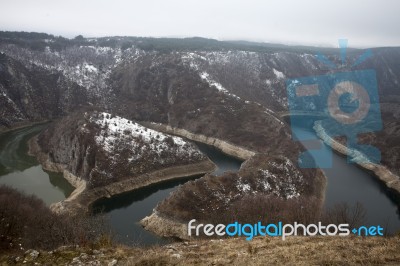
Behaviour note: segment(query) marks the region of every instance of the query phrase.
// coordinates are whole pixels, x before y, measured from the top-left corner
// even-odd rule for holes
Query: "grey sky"
[[[215,38],[220,40],[237,39],[294,44],[308,44],[336,46],[337,38],[348,38],[350,46],[364,47],[369,46],[400,46],[400,0],[273,0],[141,0],[115,0],[111,1],[101,0],[0,0],[0,30],[33,31],[43,32],[71,37],[81,34],[85,36],[103,36],[124,35],[129,36],[178,37],[197,36]]]

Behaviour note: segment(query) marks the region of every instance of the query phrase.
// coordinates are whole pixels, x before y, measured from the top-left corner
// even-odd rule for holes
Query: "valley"
[[[280,115],[290,115],[285,80],[300,77],[321,75],[352,71],[351,67],[340,64],[338,49],[300,46],[265,46],[255,43],[241,43],[198,38],[181,39],[125,37],[81,38],[69,39],[46,34],[0,32],[0,131],[1,158],[0,182],[36,195],[45,201],[55,213],[74,216],[85,213],[95,216],[105,213],[119,243],[141,246],[170,243],[177,239],[189,240],[185,232],[188,220],[196,219],[200,222],[228,223],[237,220],[245,222],[270,221],[315,221],[323,217],[326,210],[344,202],[351,205],[361,202],[366,211],[365,224],[383,224],[389,234],[395,234],[400,228],[398,213],[399,199],[377,180],[375,176],[346,163],[346,158],[333,154],[333,169],[301,168],[298,164],[299,155],[306,150],[302,143],[293,139],[293,127],[300,126],[304,133],[316,138],[315,132],[303,125],[292,125]],[[374,56],[359,67],[376,71],[383,127],[381,131],[359,134],[360,142],[378,147],[382,155],[381,165],[393,174],[392,184],[397,184],[400,164],[399,115],[400,48],[372,48]],[[332,62],[340,66],[335,70],[329,69],[314,56],[321,49]],[[348,49],[349,66],[356,62],[363,49]],[[47,120],[49,124],[11,129]],[[319,139],[325,152],[331,152]],[[27,184],[16,180],[26,178]]]

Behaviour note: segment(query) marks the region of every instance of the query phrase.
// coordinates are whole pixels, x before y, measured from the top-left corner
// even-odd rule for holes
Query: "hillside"
[[[207,222],[230,221],[234,218],[245,221],[256,221],[268,212],[272,219],[315,221],[319,216],[326,182],[318,169],[300,169],[297,164],[299,155],[305,149],[297,142],[293,141],[290,126],[281,116],[289,110],[285,83],[287,79],[352,71],[352,66],[365,49],[348,49],[347,65],[342,65],[339,50],[310,47],[296,47],[243,42],[224,42],[200,38],[185,39],[122,37],[86,38],[79,36],[73,39],[35,33],[0,32],[0,130],[37,121],[54,120],[53,124],[30,142],[30,149],[46,170],[63,172],[65,178],[77,188],[68,199],[52,206],[54,212],[86,212],[94,201],[171,179],[212,172],[216,166],[186,138],[225,148],[228,155],[247,160],[236,174],[229,172],[219,176],[209,175],[184,184],[156,207],[152,216],[143,222],[147,228],[160,235],[179,237],[187,221],[193,218]],[[286,241],[257,239],[249,243],[238,239],[218,241],[197,241],[147,249],[113,249],[102,251],[110,263],[116,260],[122,264],[192,264],[198,258],[205,264],[241,264],[252,257],[256,265],[265,264],[265,255],[273,262],[313,264],[367,263],[369,259],[377,263],[393,263],[399,260],[396,250],[400,241],[396,238],[343,239],[331,238],[297,238]],[[400,89],[400,47],[371,49],[373,56],[356,68],[376,70],[379,100],[383,123],[382,131],[358,135],[358,141],[374,145],[382,152],[382,164],[398,176],[400,167]],[[97,259],[93,251],[69,248],[53,253],[41,253],[37,260],[77,264]],[[338,67],[331,70],[314,56],[321,51]],[[290,252],[305,253],[307,257],[292,256]],[[318,247],[325,252],[323,257],[317,251]]]
[[[0,102],[1,124],[3,128],[35,120],[46,120],[62,116],[82,106],[94,106],[128,119],[167,124],[176,128],[182,128],[188,131],[218,138],[265,153],[271,151],[287,150],[290,146],[275,135],[290,135],[290,130],[279,124],[279,112],[287,110],[285,79],[354,70],[350,67],[365,50],[361,49],[348,49],[346,66],[341,65],[339,50],[313,47],[295,47],[280,45],[245,42],[220,42],[215,40],[199,38],[176,39],[170,38],[163,39],[130,37],[84,38],[67,39],[46,34],[30,33],[0,32]],[[397,138],[397,110],[400,103],[400,69],[397,63],[400,59],[400,48],[371,48],[373,56],[356,68],[363,69],[372,69],[376,71],[384,127],[382,131],[365,139],[381,148],[383,155],[383,163],[396,173],[399,165],[397,142],[390,139]],[[333,71],[315,58],[317,53],[323,53],[339,67]]]
[[[62,116],[80,107],[87,105],[88,96],[85,90],[77,84],[67,79],[61,73],[52,73],[34,65],[26,64],[1,53],[0,58],[0,129],[17,125],[19,123],[47,120]]]
[[[290,223],[296,221],[306,221],[318,220],[320,214],[326,180],[322,173],[315,171],[308,171],[298,169],[290,160],[284,157],[275,157],[262,154],[257,154],[242,164],[240,170],[234,173],[228,172],[218,176],[208,175],[194,181],[187,182],[172,193],[156,206],[151,216],[144,218],[141,222],[146,229],[166,237],[174,237],[188,240],[187,225],[190,220],[196,219],[198,223],[223,223],[227,224],[237,221],[245,223],[256,223],[265,219],[269,221],[284,221]],[[303,210],[297,213],[298,208]]]
[[[214,165],[192,144],[178,137],[170,136],[147,128],[129,120],[106,113],[93,111],[82,113],[78,112],[66,117],[55,123],[32,140],[30,150],[39,160],[44,168],[55,171],[64,172],[64,177],[78,189],[65,202],[73,201],[88,207],[96,198],[105,197],[142,187],[160,181],[194,174],[205,173],[214,169]]]

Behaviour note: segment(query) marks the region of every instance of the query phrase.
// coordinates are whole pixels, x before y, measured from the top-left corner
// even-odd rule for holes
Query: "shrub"
[[[284,223],[292,223],[295,221],[300,222],[305,224],[314,223],[319,219],[320,212],[319,211],[318,202],[308,197],[302,197],[295,199],[284,199],[273,195],[257,194],[247,195],[236,201],[222,214],[221,212],[215,212],[210,215],[209,219],[216,223],[220,223],[221,219],[225,223],[229,223],[237,221],[241,223],[256,223],[259,221],[267,223],[276,223],[280,221]]]
[[[61,245],[90,245],[97,242],[105,242],[101,239],[106,239],[107,232],[104,221],[102,216],[91,217],[84,215],[71,216],[67,215],[58,215],[54,213],[46,206],[44,202],[35,196],[28,196],[12,188],[4,185],[0,187],[0,251],[31,248],[40,249],[53,249]]]
[[[332,207],[327,209],[322,215],[322,219],[323,223],[328,224],[334,224],[349,223],[350,228],[359,227],[365,223],[366,211],[364,207],[361,203],[357,202],[353,207],[344,202],[335,205]]]

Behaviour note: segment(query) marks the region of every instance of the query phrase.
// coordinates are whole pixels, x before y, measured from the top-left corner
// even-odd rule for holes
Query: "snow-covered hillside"
[[[232,216],[224,217],[227,213],[232,214],[236,205],[249,199],[262,198],[267,202],[270,199],[277,199],[283,202],[295,201],[303,197],[307,197],[312,189],[310,184],[315,181],[315,176],[302,172],[288,159],[284,157],[274,157],[263,154],[257,154],[245,162],[237,173],[231,172],[226,172],[222,175],[218,176],[207,175],[200,179],[186,183],[157,206],[156,211],[166,216],[184,220],[197,219],[201,221],[209,221],[210,217],[218,217],[219,221],[226,218],[231,220]],[[262,210],[264,206],[245,206],[242,208]]]
[[[257,170],[257,178],[255,178],[255,182],[251,179],[239,177],[237,181],[237,188],[244,193],[262,193],[269,194],[288,199],[299,197],[301,188],[304,182],[304,178],[303,175],[289,159],[285,158],[278,158],[280,159],[267,161],[264,165]]]
[[[198,72],[200,76],[212,86],[225,93],[232,96],[258,102],[273,108],[287,108],[287,99],[285,93],[285,80],[288,75],[304,75],[304,73],[311,73],[310,70],[315,70],[320,68],[320,64],[312,55],[305,53],[276,52],[274,53],[260,53],[248,51],[215,51],[209,52],[201,51],[181,53],[182,62],[188,67],[194,71]],[[297,70],[294,72],[292,64],[296,64]]]
[[[133,60],[145,52],[131,47],[123,51],[119,48],[103,47],[94,45],[84,46],[71,46],[59,51],[52,51],[48,45],[44,51],[32,51],[29,49],[10,44],[0,44],[0,51],[29,67],[35,66],[54,73],[60,72],[68,79],[73,82],[86,89],[91,97],[91,101],[105,101],[109,98],[111,93],[107,81],[112,71],[123,59],[128,60]]]
[[[94,111],[82,114],[78,112],[62,119],[40,134],[38,142],[43,152],[50,154],[54,163],[65,165],[70,172],[82,178],[88,182],[89,187],[96,187],[106,185],[114,182],[136,177],[140,175],[175,166],[183,166],[208,160],[195,145],[186,141],[181,138],[167,135],[147,128],[129,120],[107,113]]]
[[[90,116],[89,121],[101,126],[95,137],[96,143],[109,154],[111,160],[120,160],[119,155],[124,148],[130,151],[127,160],[129,163],[141,160],[146,153],[151,153],[150,160],[154,163],[170,163],[171,158],[165,155],[172,152],[179,158],[196,158],[200,159],[204,157],[200,151],[192,144],[179,137],[167,135],[157,131],[150,129],[129,120],[104,112]],[[86,130],[85,125],[82,130]]]

